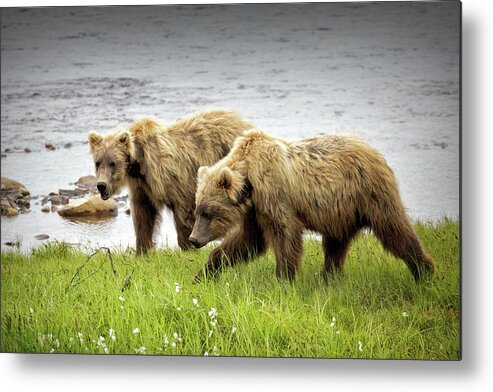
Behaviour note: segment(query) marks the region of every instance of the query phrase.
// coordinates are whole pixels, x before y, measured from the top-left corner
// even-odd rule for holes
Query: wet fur
[[[103,136],[93,132],[89,132],[89,145],[95,162],[117,163],[112,169],[106,168],[103,174],[102,164],[96,171],[98,179],[102,176],[107,180],[110,194],[118,194],[124,186],[129,186],[132,216],[137,240],[136,249],[138,254],[145,252],[153,246],[153,238],[159,226],[161,209],[166,206],[172,210],[180,249],[187,249],[191,246],[188,240],[194,221],[194,216],[197,169],[203,165],[212,165],[227,154],[235,139],[243,131],[253,126],[235,112],[226,110],[214,110],[197,113],[166,126],[153,118],[144,118],[134,121],[128,129]]]
[[[263,252],[268,244],[273,248],[276,258],[276,274],[293,279],[300,266],[303,245],[301,232],[306,229],[321,233],[324,256],[323,276],[342,271],[345,259],[351,242],[361,229],[369,227],[381,242],[385,249],[404,261],[415,279],[419,280],[424,273],[432,274],[435,268],[433,260],[425,253],[403,206],[394,174],[380,153],[359,139],[334,135],[303,139],[295,142],[287,142],[258,131],[250,131],[243,137],[238,138],[229,154],[210,168],[200,168],[196,199],[197,209],[212,209],[218,212],[218,217],[210,220],[210,230],[193,232],[202,243],[224,237],[224,241],[210,255],[204,270],[196,278],[201,278],[202,274],[215,273],[224,265],[248,260]],[[242,198],[242,191],[246,185],[250,188],[249,197]],[[219,218],[223,223],[216,226],[214,220]],[[197,219],[200,211],[196,211]]]

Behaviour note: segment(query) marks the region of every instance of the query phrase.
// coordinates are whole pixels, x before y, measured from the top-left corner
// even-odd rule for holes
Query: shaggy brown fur
[[[153,246],[153,237],[159,224],[161,209],[165,206],[172,210],[178,238],[178,245],[183,249],[187,249],[191,246],[188,240],[194,221],[194,216],[197,169],[202,165],[212,165],[228,153],[236,137],[243,131],[253,126],[235,112],[222,110],[216,110],[197,113],[168,125],[164,125],[154,119],[145,118],[134,121],[128,129],[103,136],[91,131],[88,137],[91,151],[96,167],[97,185],[103,199],[120,192],[124,186],[128,185],[131,198],[131,208],[136,236],[136,249],[138,254],[145,252]]]
[[[341,271],[351,241],[363,227],[371,228],[386,249],[406,263],[415,279],[419,279],[423,272],[434,273],[434,262],[424,251],[402,204],[394,174],[380,153],[362,141],[351,137],[326,136],[303,139],[296,142],[288,142],[274,138],[258,131],[251,131],[236,140],[230,153],[212,167],[199,169],[196,199],[196,220],[190,241],[199,247],[227,234],[222,244],[210,254],[204,273],[215,273],[226,263],[231,264],[250,259],[266,250],[266,244],[272,245],[276,258],[276,275],[293,278],[299,267],[302,253],[302,230],[307,229],[321,233],[325,260],[322,272],[325,278],[329,272]]]

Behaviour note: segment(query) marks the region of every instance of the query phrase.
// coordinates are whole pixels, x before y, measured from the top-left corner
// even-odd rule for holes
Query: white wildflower
[[[56,339],[55,342],[56,347],[59,348],[60,347],[60,343],[58,339]]]
[[[104,352],[105,352],[107,355],[109,351],[107,347],[103,347]]]
[[[115,341],[116,339],[115,331],[111,328],[109,330],[109,335],[112,340]]]
[[[138,327],[137,327],[133,330],[133,334],[136,335],[140,333],[140,331]]]
[[[331,321],[334,323],[336,320],[336,318],[334,317],[332,317]]]
[[[213,331],[211,330],[209,330],[209,335],[207,336],[211,337],[213,333]]]
[[[331,321],[330,326],[332,329],[335,325],[335,323],[333,322],[332,323]]]
[[[140,354],[146,354],[146,348],[147,347],[143,346],[141,347],[140,347],[136,349],[134,349],[135,353]]]
[[[119,300],[123,303],[125,300],[126,299],[122,296],[119,296]]]
[[[50,353],[54,353],[55,349],[54,351],[54,348],[51,348]]]
[[[70,338],[69,336],[69,342],[73,342],[74,337],[73,339],[72,335]]]
[[[218,313],[216,309],[215,308],[211,308],[211,309],[208,314],[211,319],[213,319],[217,317],[218,315]]]
[[[29,308],[30,313],[33,314],[34,311],[33,308]]]
[[[215,321],[211,321],[210,323],[211,327],[215,327],[216,326],[216,322]]]
[[[81,344],[82,343],[84,342],[83,336],[83,333],[81,332],[77,332],[77,335]]]
[[[198,300],[197,298],[193,298],[192,301],[194,306],[199,307]]]
[[[174,349],[176,346],[176,342],[172,342],[171,345]]]
[[[338,331],[337,329],[336,334],[338,334],[339,336],[340,333],[339,329]]]
[[[173,337],[175,340],[181,343],[182,342],[182,338],[180,336],[177,332],[174,332]]]
[[[176,308],[177,311],[181,311],[182,309],[183,308],[179,306]]]
[[[402,312],[402,316],[404,317],[408,317],[408,316],[407,312]]]
[[[362,347],[362,343],[360,340],[358,343],[358,349],[361,353],[363,351]]]
[[[231,329],[231,333],[233,334],[236,333],[237,328],[233,326]]]
[[[204,356],[209,356],[208,352],[204,352]]]
[[[164,335],[163,339],[163,343],[166,345],[170,344],[169,343],[169,341],[167,335]]]
[[[177,283],[175,283],[175,292],[177,293],[181,290],[181,286]]]

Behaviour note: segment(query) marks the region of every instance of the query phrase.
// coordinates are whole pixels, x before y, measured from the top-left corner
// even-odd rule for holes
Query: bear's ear
[[[223,167],[220,171],[218,181],[217,180],[218,187],[225,189],[229,189],[231,186],[233,179],[233,174],[230,168],[226,167]]]
[[[120,132],[117,137],[119,143],[124,146],[128,148],[129,144],[130,146],[131,137],[129,132],[125,130],[125,131]]]
[[[103,138],[102,136],[94,131],[90,131],[88,135],[88,140],[91,151],[92,150],[95,148],[102,142]]]
[[[197,173],[197,179],[200,180],[204,176],[208,169],[208,166],[200,166]]]

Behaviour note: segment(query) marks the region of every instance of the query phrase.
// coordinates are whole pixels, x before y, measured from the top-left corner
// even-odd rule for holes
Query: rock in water
[[[38,240],[45,240],[49,238],[49,235],[45,234],[38,234],[40,235],[36,235],[34,238]]]
[[[16,216],[20,213],[15,203],[9,200],[5,199],[4,198],[1,202],[1,215],[9,217]]]
[[[89,191],[96,191],[97,187],[96,186],[96,177],[92,175],[91,175],[80,177],[79,180],[74,184],[79,187],[85,189]]]
[[[51,204],[54,205],[59,205],[68,204],[69,202],[69,197],[64,195],[54,195],[52,196],[51,197]]]
[[[21,212],[27,212],[30,207],[30,193],[25,186],[14,180],[5,177],[1,177],[1,193],[2,203],[1,214],[8,216],[14,216]],[[15,209],[17,213],[14,212]]]
[[[5,177],[1,177],[1,190],[2,196],[8,196],[13,195],[17,198],[21,198],[25,196],[30,195],[30,193],[25,186],[14,180]]]
[[[111,198],[105,201],[98,195],[93,195],[81,199],[75,200],[57,211],[60,216],[66,217],[89,216],[116,216],[118,212],[117,204],[115,200]]]
[[[76,198],[84,196],[87,192],[88,191],[82,188],[75,188],[74,190],[68,189],[59,189],[59,194],[63,196],[66,196],[70,198]]]

